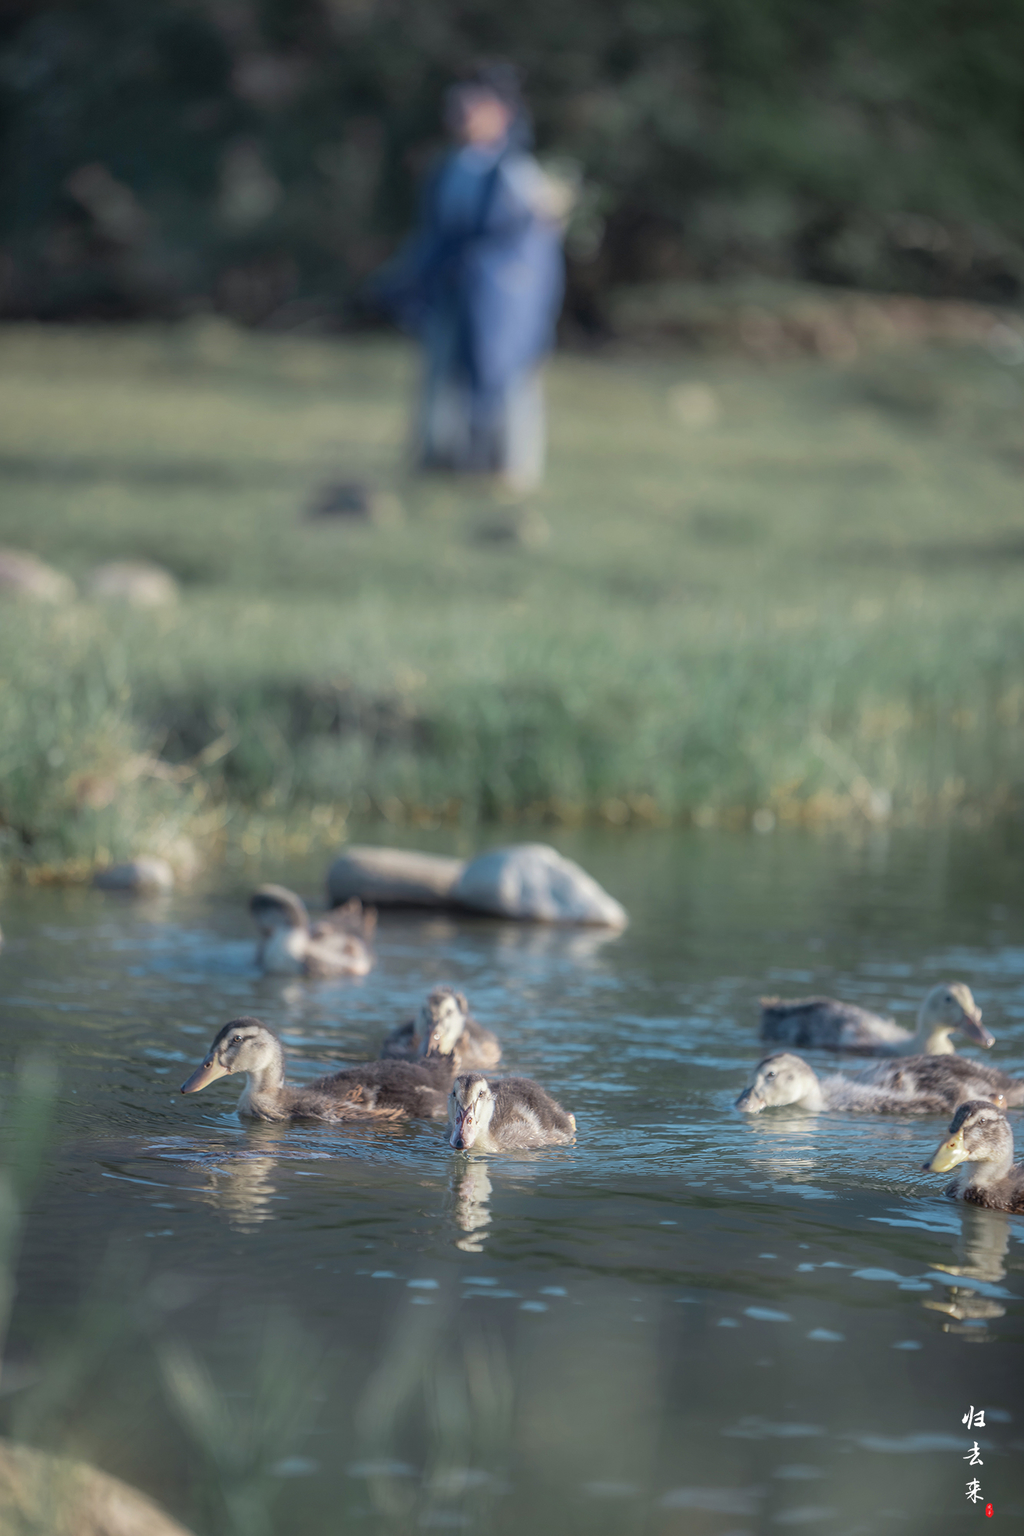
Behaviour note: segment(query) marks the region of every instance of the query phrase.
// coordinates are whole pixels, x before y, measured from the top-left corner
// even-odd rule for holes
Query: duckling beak
[[[995,1041],[995,1037],[982,1023],[981,1009],[972,1014],[964,1011],[959,1029],[967,1038],[972,1040],[986,1049],[991,1048]]]
[[[930,1171],[940,1173],[949,1171],[968,1159],[969,1155],[965,1147],[962,1130],[950,1138],[939,1147],[929,1166]]]
[[[467,1140],[467,1133],[472,1133],[472,1116],[466,1111],[460,1111],[457,1116],[456,1122],[450,1138],[450,1145],[457,1150],[468,1150],[472,1143],[472,1135]]]
[[[182,1094],[197,1092],[204,1088],[217,1079],[228,1074],[228,1069],[213,1057],[209,1057],[198,1067],[182,1086],[180,1090]]]
[[[748,1087],[739,1096],[735,1102],[735,1107],[743,1113],[752,1114],[762,1111],[766,1106],[765,1101],[761,1095],[757,1093],[753,1087]]]

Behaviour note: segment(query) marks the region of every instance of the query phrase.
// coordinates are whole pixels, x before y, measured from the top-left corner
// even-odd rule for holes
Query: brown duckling
[[[407,1060],[449,1058],[456,1072],[497,1066],[501,1058],[501,1046],[496,1036],[477,1022],[470,1014],[466,996],[448,986],[439,986],[430,993],[415,1018],[398,1027],[384,1041],[380,1057]]]
[[[248,1078],[237,1107],[240,1116],[265,1121],[283,1121],[300,1118],[340,1121],[399,1118],[406,1116],[440,1119],[445,1117],[447,1092],[451,1082],[451,1069],[443,1061],[415,1064],[395,1061],[363,1063],[322,1077],[302,1088],[285,1085],[284,1053],[278,1036],[257,1017],[243,1016],[225,1023],[214,1039],[206,1058],[181,1087],[182,1094],[197,1092],[224,1075],[244,1073]]]
[[[965,1100],[984,1098],[1001,1105],[1024,1103],[1024,1080],[1012,1078],[1000,1071],[959,1056],[917,1056],[877,1064],[854,1076],[836,1073],[820,1078],[802,1058],[788,1051],[769,1056],[757,1065],[751,1085],[736,1099],[736,1107],[745,1113],[755,1114],[769,1107],[794,1105],[812,1112],[836,1110],[866,1113],[948,1113]]]
[[[892,1020],[855,1005],[823,997],[795,1000],[762,997],[760,1038],[793,1046],[884,1056],[901,1056],[921,1054],[952,1054],[955,1049],[949,1036],[956,1032],[987,1049],[993,1045],[994,1037],[981,1021],[982,1015],[967,984],[956,982],[936,985],[922,1001],[914,1033],[901,1027]]]
[[[373,966],[368,944],[376,925],[376,912],[373,908],[365,909],[355,897],[313,924],[301,898],[283,886],[267,884],[258,887],[250,899],[249,909],[260,931],[256,961],[267,974],[302,975],[312,978],[366,975]]]
[[[575,1117],[566,1111],[537,1083],[526,1078],[511,1077],[490,1082],[480,1074],[468,1073],[457,1077],[451,1087],[448,1102],[448,1127],[450,1144],[454,1149],[494,1152],[568,1143],[575,1139],[576,1129]]]
[[[957,1177],[943,1191],[948,1197],[961,1199],[976,1205],[1019,1214],[1024,1213],[1024,1167],[1014,1164],[1014,1146],[1012,1130],[1004,1114],[989,1101],[971,1100],[960,1105],[949,1127],[950,1136],[938,1149],[927,1169],[941,1174],[958,1167]]]

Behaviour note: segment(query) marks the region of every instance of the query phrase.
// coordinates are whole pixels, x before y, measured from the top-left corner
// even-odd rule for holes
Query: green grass
[[[179,607],[146,614],[80,602],[62,610],[0,604],[0,808],[8,863],[85,871],[94,859],[172,846],[186,829],[256,838],[274,820],[324,827],[351,815],[403,820],[748,819],[760,808],[787,820],[891,815],[900,821],[1016,810],[1024,776],[1023,371],[965,345],[883,353],[840,367],[814,361],[769,365],[669,354],[557,359],[551,369],[552,448],[549,481],[535,503],[551,534],[539,548],[486,541],[479,526],[508,511],[485,487],[409,481],[400,467],[414,357],[398,341],[257,337],[209,320],[175,329],[8,329],[0,335],[0,543],[34,551],[78,579],[99,559],[147,557],[169,566],[184,586]],[[316,487],[329,477],[364,477],[399,495],[405,517],[381,526],[308,521],[303,512]],[[712,388],[718,420],[685,426],[673,391],[690,382]]]

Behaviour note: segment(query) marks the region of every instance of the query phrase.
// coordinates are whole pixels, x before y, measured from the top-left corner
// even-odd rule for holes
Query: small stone
[[[472,531],[473,542],[498,547],[518,547],[526,549],[540,549],[549,541],[551,532],[550,525],[539,511],[530,507],[511,507],[478,520]]]
[[[0,1440],[0,1527],[4,1532],[45,1530],[51,1536],[189,1536],[189,1532],[140,1491],[93,1466],[54,1455],[6,1440]]]
[[[143,856],[138,858],[109,866],[96,872],[92,883],[97,889],[141,893],[168,892],[174,888],[174,874],[169,862],[160,858]]]
[[[308,514],[310,518],[361,521],[382,525],[393,524],[401,520],[403,513],[402,505],[397,496],[359,480],[327,482],[315,492],[309,505]]]
[[[715,426],[720,419],[721,411],[719,399],[715,391],[707,385],[695,382],[677,385],[670,389],[668,396],[669,407],[675,420],[688,431],[702,431]]]
[[[74,583],[65,575],[30,553],[0,548],[0,597],[20,598],[56,604],[73,600],[75,596]]]
[[[595,924],[623,930],[629,922],[625,909],[579,866],[547,845],[524,844],[489,850],[469,862],[454,889],[454,900],[469,908],[515,919],[550,923]]]
[[[327,879],[328,900],[332,908],[355,896],[367,904],[448,907],[454,905],[452,891],[466,867],[464,861],[412,851],[370,846],[353,845],[347,848],[331,865]]]
[[[146,562],[123,561],[103,564],[93,569],[85,580],[85,589],[88,596],[96,600],[122,602],[134,607],[159,607],[175,603],[179,595],[178,584],[170,572],[157,565]]]

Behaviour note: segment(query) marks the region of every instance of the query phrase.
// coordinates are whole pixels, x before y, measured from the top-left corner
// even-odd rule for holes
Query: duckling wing
[[[897,1061],[879,1063],[858,1074],[858,1081],[887,1089],[902,1100],[920,1106],[923,1112],[933,1104],[937,1113],[952,1111],[960,1104],[972,1098],[990,1098],[1002,1091],[996,1081],[1002,1074],[954,1054],[940,1056],[920,1054],[901,1058]]]
[[[539,1084],[529,1079],[510,1077],[501,1080],[494,1085],[495,1109],[491,1124],[491,1136],[505,1147],[527,1147],[572,1140],[575,1134],[575,1121]]]
[[[377,918],[376,908],[364,906],[358,898],[352,897],[343,904],[333,909],[318,922],[317,927],[329,928],[354,935],[368,942],[376,930]]]
[[[910,1038],[890,1021],[857,1006],[825,997],[814,997],[806,999],[761,998],[761,1039],[795,1046],[839,1050],[859,1050],[892,1039],[894,1030],[896,1040]]]
[[[354,1096],[357,1090],[362,1102],[370,1102],[377,1114],[401,1114],[418,1117],[440,1118],[447,1113],[447,1092],[451,1075],[449,1068],[441,1072],[425,1068],[422,1064],[393,1060],[378,1060],[343,1070],[314,1084],[314,1088],[333,1094]]]
[[[362,939],[348,932],[336,929],[327,923],[320,922],[311,927],[303,963],[306,976],[319,978],[344,975],[360,976],[367,974],[372,967],[372,959]]]

